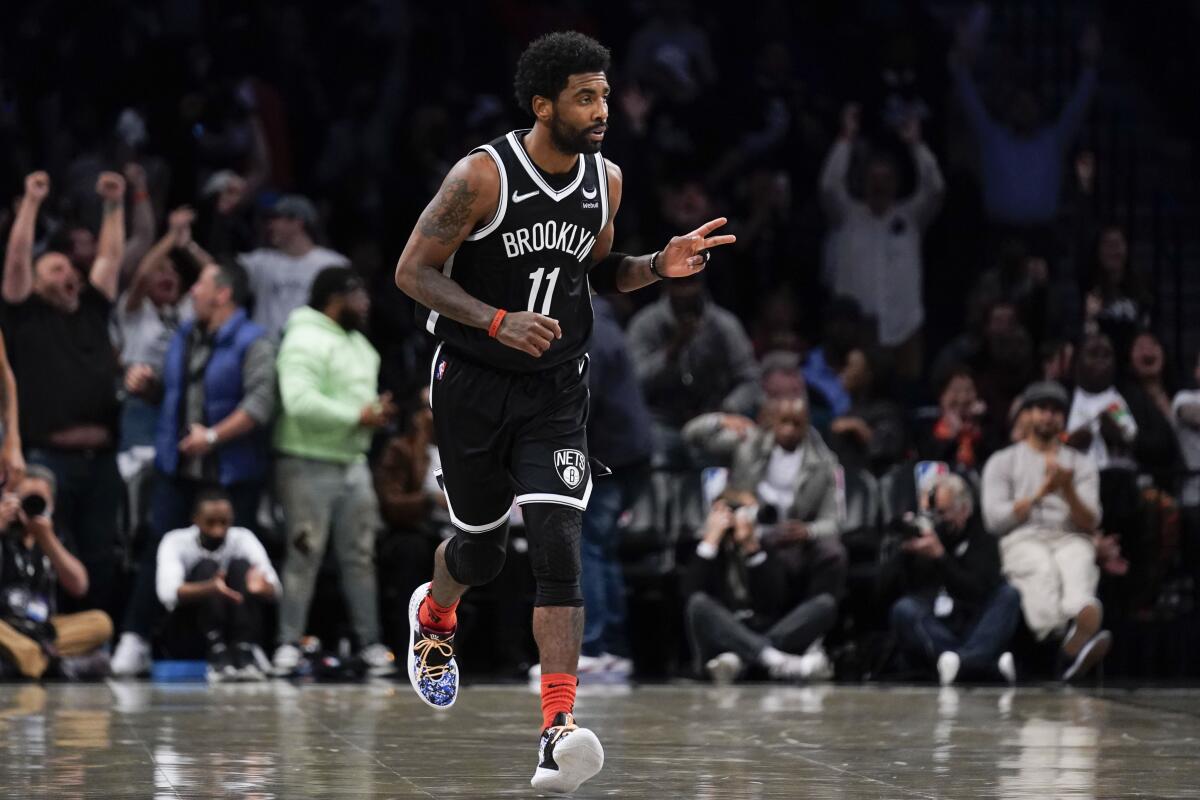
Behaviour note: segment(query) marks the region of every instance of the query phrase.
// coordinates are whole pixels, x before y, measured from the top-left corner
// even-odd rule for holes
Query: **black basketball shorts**
[[[446,493],[451,521],[462,531],[477,533],[493,530],[507,522],[513,504],[552,503],[585,510],[593,487],[585,431],[589,398],[586,355],[534,374],[497,371],[462,357],[439,344],[431,364],[430,399],[441,462],[441,480]]]

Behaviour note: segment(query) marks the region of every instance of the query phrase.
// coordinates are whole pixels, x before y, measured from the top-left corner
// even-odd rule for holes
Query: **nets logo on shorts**
[[[439,381],[443,379],[447,367],[447,363],[445,360],[441,360],[437,367],[435,374],[435,378]]]
[[[554,452],[554,465],[559,476],[570,490],[575,490],[583,480],[586,474],[586,459],[581,451],[574,449],[561,449]]]

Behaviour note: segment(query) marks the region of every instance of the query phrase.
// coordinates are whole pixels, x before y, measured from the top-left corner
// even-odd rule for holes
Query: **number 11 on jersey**
[[[547,287],[540,311],[542,315],[549,316],[551,303],[560,268],[555,268],[547,276],[544,268],[538,268],[537,270],[529,274],[532,284],[528,302],[527,311],[534,312],[537,299],[544,275],[547,279]]]

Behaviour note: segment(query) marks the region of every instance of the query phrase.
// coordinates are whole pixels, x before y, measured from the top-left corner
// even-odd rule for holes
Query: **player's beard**
[[[592,154],[600,151],[602,142],[591,141],[588,137],[589,133],[599,126],[593,126],[579,130],[571,127],[561,118],[556,113],[551,122],[550,128],[551,140],[556,149],[565,154]]]

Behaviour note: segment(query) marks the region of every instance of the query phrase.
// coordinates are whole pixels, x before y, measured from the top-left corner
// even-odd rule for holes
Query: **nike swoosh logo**
[[[526,194],[519,194],[515,189],[512,195],[512,201],[514,204],[522,202],[539,194],[539,190],[535,190]]]
[[[597,195],[597,189],[593,188],[589,191],[586,187],[582,191],[583,197],[589,200],[594,199]]]

